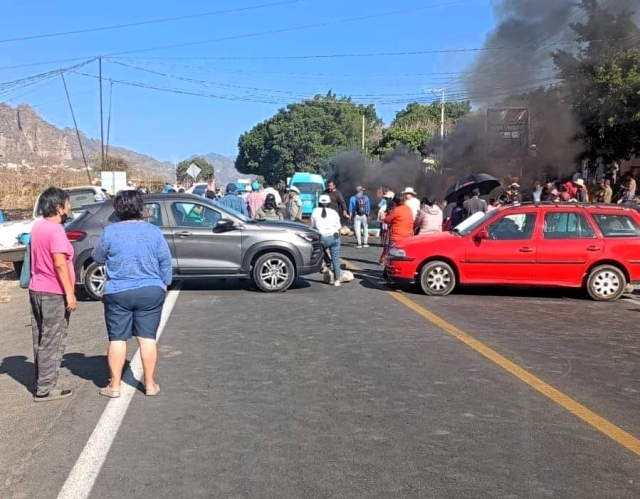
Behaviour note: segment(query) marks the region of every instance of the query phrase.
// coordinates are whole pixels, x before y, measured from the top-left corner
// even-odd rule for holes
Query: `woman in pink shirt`
[[[74,251],[64,231],[64,224],[67,220],[71,208],[68,194],[63,190],[53,187],[44,191],[39,198],[39,207],[43,218],[35,223],[30,236],[31,266],[31,276],[29,284],[29,292],[32,317],[32,329],[36,380],[35,401],[40,402],[63,399],[72,395],[71,390],[63,390],[56,388],[61,361],[66,345],[70,313],[76,309],[75,284],[75,274],[73,264]]]

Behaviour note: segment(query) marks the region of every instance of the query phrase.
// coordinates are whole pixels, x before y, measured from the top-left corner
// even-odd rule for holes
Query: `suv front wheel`
[[[287,290],[292,284],[295,278],[295,267],[289,258],[285,255],[281,253],[267,253],[260,256],[254,263],[252,271],[252,277],[253,281],[258,288],[265,292],[281,292]]]
[[[104,290],[104,286],[106,282],[106,270],[104,265],[93,262],[85,270],[83,282],[85,290],[91,299],[98,301],[102,300]]]

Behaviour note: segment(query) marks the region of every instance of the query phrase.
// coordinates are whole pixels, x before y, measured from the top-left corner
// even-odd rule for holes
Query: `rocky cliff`
[[[48,123],[31,108],[22,104],[15,108],[5,103],[0,103],[0,166],[12,167],[27,166],[32,168],[49,167],[76,169],[84,169],[84,164],[75,129],[71,128],[60,129]],[[170,162],[161,162],[149,156],[118,147],[110,146],[108,154],[124,158],[132,167],[149,175],[171,177],[174,165]],[[100,140],[89,138],[80,133],[82,144],[90,166],[98,164],[100,153]]]

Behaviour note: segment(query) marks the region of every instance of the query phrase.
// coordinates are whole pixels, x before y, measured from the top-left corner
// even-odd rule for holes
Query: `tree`
[[[440,130],[441,112],[441,101],[434,101],[430,106],[417,103],[411,103],[404,109],[398,112],[394,120],[388,128],[384,130],[382,139],[374,150],[374,154],[381,155],[395,149],[400,146],[405,146],[413,152],[420,154],[423,148]],[[445,125],[456,123],[471,111],[470,101],[445,103]]]
[[[276,184],[297,172],[323,172],[330,159],[338,152],[350,149],[361,149],[362,135],[362,116],[365,116],[365,148],[373,146],[372,138],[382,122],[377,115],[373,105],[366,106],[354,104],[349,97],[338,98],[334,93],[330,92],[325,96],[317,95],[311,100],[291,104],[266,121],[257,125],[252,129],[241,136],[238,143],[239,153],[236,162],[236,168],[240,173],[260,175],[270,184]]]
[[[626,11],[614,16],[595,0],[582,0],[581,5],[587,16],[585,23],[572,25],[580,50],[575,54],[560,50],[554,54],[554,61],[565,83],[568,97],[580,128],[577,138],[582,144],[584,158],[593,159],[602,158],[607,162],[630,158],[634,155],[640,155],[640,51],[637,47],[637,41],[640,36],[640,28],[634,23],[632,14]]]
[[[98,164],[97,163],[96,169],[100,171],[113,171],[128,172],[132,169],[132,165],[130,164],[128,160],[123,157],[119,156],[106,156],[105,158],[104,165],[100,166],[100,159],[97,160]]]
[[[214,177],[214,167],[201,156],[194,156],[179,163],[176,168],[176,176],[178,181],[183,182],[188,175],[187,172],[192,163],[199,167],[201,171],[193,182],[202,182]]]

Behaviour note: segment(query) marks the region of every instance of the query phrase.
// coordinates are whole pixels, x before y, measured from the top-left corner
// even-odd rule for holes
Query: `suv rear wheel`
[[[258,258],[254,263],[252,271],[252,277],[253,281],[258,288],[265,292],[281,292],[287,290],[292,284],[295,278],[295,267],[289,258],[285,255],[281,253],[266,253]]]
[[[456,285],[456,278],[455,273],[451,266],[445,262],[441,261],[433,261],[426,264],[422,269],[419,278],[420,285],[424,293],[430,296],[446,296],[452,292]]]
[[[609,265],[601,265],[593,269],[590,273],[586,285],[587,291],[592,299],[599,301],[614,301],[621,297],[625,291],[626,285],[626,278],[623,272],[615,266]]]
[[[104,265],[94,262],[89,265],[85,271],[83,281],[85,290],[92,300],[101,301],[104,290],[104,286],[106,281],[106,270]]]

